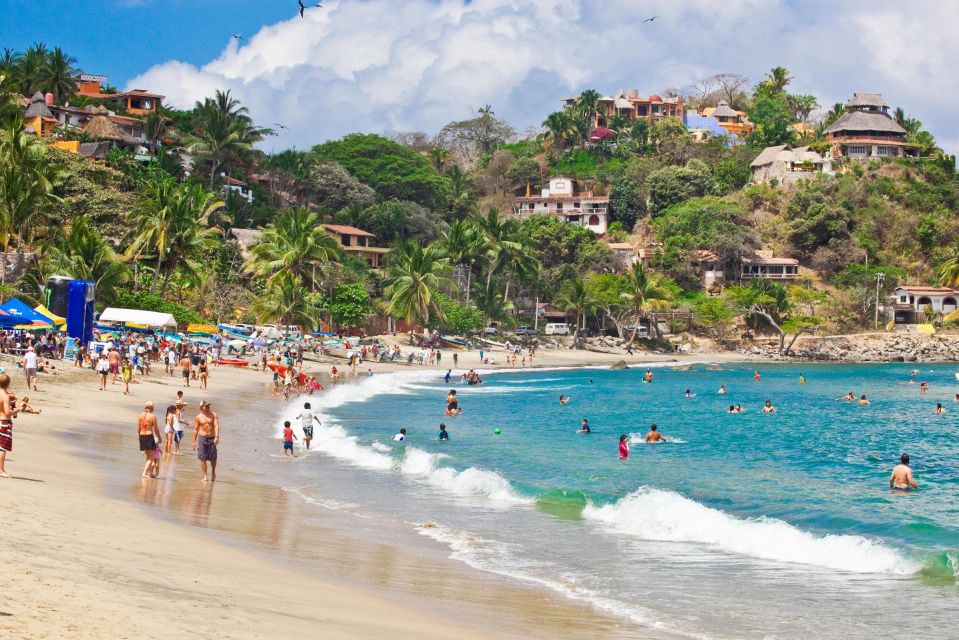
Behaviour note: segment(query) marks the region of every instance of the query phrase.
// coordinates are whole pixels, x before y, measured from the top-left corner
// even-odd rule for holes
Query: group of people
[[[157,478],[160,472],[160,467],[164,456],[180,454],[180,443],[187,423],[183,413],[186,403],[183,399],[182,394],[178,394],[177,400],[166,409],[165,424],[166,442],[161,449],[164,438],[160,431],[153,401],[147,401],[137,419],[137,430],[140,450],[145,457],[142,478]],[[199,406],[199,411],[193,421],[192,449],[197,452],[203,482],[216,481],[216,470],[220,432],[219,417],[212,410],[210,402],[204,399]]]

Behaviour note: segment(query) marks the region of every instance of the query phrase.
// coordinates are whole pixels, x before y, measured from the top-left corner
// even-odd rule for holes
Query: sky
[[[186,108],[218,89],[228,89],[248,107],[256,122],[279,132],[267,141],[265,149],[304,148],[352,132],[424,131],[433,134],[450,121],[470,118],[486,103],[520,132],[539,125],[548,113],[561,107],[561,99],[592,87],[606,96],[633,87],[643,96],[690,84],[716,72],[737,72],[756,82],[773,66],[786,66],[794,77],[790,92],[815,95],[825,108],[849,98],[854,91],[879,92],[892,107],[899,106],[923,122],[949,153],[959,153],[959,121],[953,115],[959,102],[959,78],[950,65],[959,58],[959,2],[927,0],[803,0],[672,0],[668,2],[629,0],[327,0],[300,19],[296,0],[25,0],[1,0],[5,16],[0,22],[0,46],[20,50],[37,41],[59,46],[78,59],[83,71],[108,75],[111,83],[125,89],[142,88],[165,95],[167,105]]]

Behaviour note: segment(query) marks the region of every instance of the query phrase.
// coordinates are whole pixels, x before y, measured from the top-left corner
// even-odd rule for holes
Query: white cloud
[[[652,7],[628,0],[456,0],[332,0],[300,17],[264,27],[241,46],[232,40],[217,58],[200,67],[173,60],[156,66],[128,83],[163,93],[174,106],[187,107],[218,89],[231,89],[261,124],[283,123],[289,128],[269,146],[302,148],[353,131],[419,130],[436,131],[448,121],[468,117],[486,103],[519,129],[540,123],[564,96],[591,86],[607,94],[627,87],[648,95],[669,86],[683,86],[713,72],[734,71],[758,80],[771,66],[784,65],[795,75],[793,91],[816,94],[824,106],[847,99],[853,91],[880,91],[891,105],[900,105],[923,121],[945,143],[952,145],[959,137],[951,112],[959,97],[959,86],[949,64],[959,56],[959,45],[950,32],[959,21],[959,5],[924,0],[908,3],[886,0],[866,2],[728,0],[722,3],[680,0]],[[641,22],[652,15],[659,16],[652,24]]]

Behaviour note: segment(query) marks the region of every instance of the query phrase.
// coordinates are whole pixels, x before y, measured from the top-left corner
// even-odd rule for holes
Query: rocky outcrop
[[[867,334],[860,335],[821,337],[805,337],[798,339],[788,356],[780,356],[778,340],[757,341],[740,348],[738,352],[755,357],[768,357],[774,359],[843,362],[930,362],[959,361],[959,336],[950,335],[896,334]]]
[[[610,370],[625,370],[629,368],[624,360],[621,360],[616,363],[610,366]]]

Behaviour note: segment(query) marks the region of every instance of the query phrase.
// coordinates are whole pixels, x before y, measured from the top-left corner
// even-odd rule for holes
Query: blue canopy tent
[[[0,323],[3,326],[11,326],[32,325],[40,327],[53,327],[53,322],[49,318],[38,312],[25,303],[15,298],[13,298],[0,305],[0,310],[9,315],[0,316]]]

